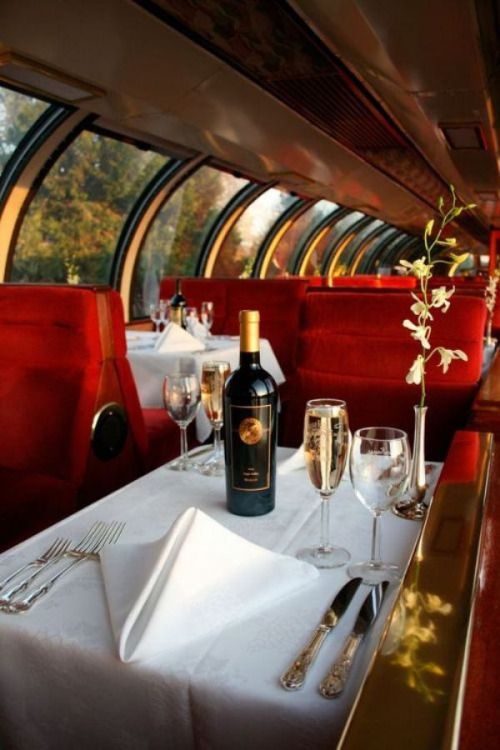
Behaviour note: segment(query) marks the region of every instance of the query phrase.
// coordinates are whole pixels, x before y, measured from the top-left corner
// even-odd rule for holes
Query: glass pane
[[[149,304],[157,299],[160,278],[169,275],[194,275],[199,255],[207,235],[218,215],[237,192],[247,185],[248,181],[212,167],[204,166],[199,169],[176,190],[157,215],[148,233],[135,270],[132,294],[134,318],[143,316],[149,308]]]
[[[290,229],[286,231],[278,245],[266,271],[266,277],[271,278],[285,275],[290,270],[288,266],[292,255],[297,246],[308,232],[325,217],[336,209],[337,205],[326,200],[321,200],[306,211],[291,225]]]
[[[2,171],[10,157],[28,130],[38,118],[50,105],[47,103],[15,91],[0,86],[0,172]]]
[[[254,200],[242,214],[222,244],[214,265],[212,276],[217,277],[246,277],[251,275],[256,255],[261,244],[267,233],[278,218],[297,198],[277,189],[271,188]]]
[[[169,161],[167,157],[90,131],[83,131],[55,163],[43,182],[30,206],[22,225],[15,252],[11,277],[13,281],[77,283],[108,283],[111,261],[123,223],[140,193],[156,172]]]
[[[320,274],[323,260],[326,251],[330,249],[334,240],[345,228],[364,216],[359,212],[355,212],[336,221],[327,230],[322,232],[313,245],[307,256],[305,267],[302,271],[303,275],[311,276]]]

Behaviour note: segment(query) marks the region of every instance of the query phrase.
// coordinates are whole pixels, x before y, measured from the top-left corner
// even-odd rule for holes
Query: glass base
[[[425,518],[427,511],[427,506],[422,502],[417,501],[411,502],[405,501],[395,505],[392,510],[394,514],[403,519],[420,521]]]
[[[296,557],[301,560],[309,563],[320,569],[327,569],[339,567],[345,565],[350,559],[350,555],[348,551],[342,548],[331,546],[326,547],[305,548],[298,551]]]
[[[212,452],[206,460],[197,464],[197,468],[200,473],[205,476],[221,476],[225,474],[225,467],[224,458],[222,455],[218,455]]]
[[[382,562],[378,563],[369,561],[352,564],[348,567],[347,572],[351,578],[361,577],[364,584],[375,585],[385,581],[398,581],[400,578],[400,570],[398,565],[389,563]]]
[[[195,462],[190,459],[186,459],[182,457],[180,457],[171,461],[166,464],[166,468],[170,470],[179,471],[188,471],[195,470],[196,466]]]

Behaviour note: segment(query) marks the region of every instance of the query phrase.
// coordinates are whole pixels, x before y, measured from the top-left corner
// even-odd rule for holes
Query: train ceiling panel
[[[444,181],[379,104],[374,97],[318,35],[312,33],[306,18],[299,15],[285,2],[263,2],[243,3],[239,0],[197,0],[191,3],[184,0],[136,0],[137,3],[186,34],[260,85],[337,141],[418,195],[433,204],[446,189]],[[486,240],[485,226],[469,219],[468,227],[479,239]],[[335,4],[339,9],[342,3],[323,2],[319,3],[331,12]],[[315,3],[302,2],[305,17]]]
[[[391,13],[396,3],[388,0],[223,0],[111,0],[81,4],[80,0],[28,0],[0,5],[0,51],[13,52],[104,91],[103,96],[80,103],[81,108],[99,115],[102,120],[155,145],[178,144],[185,153],[200,152],[231,164],[259,180],[279,179],[303,196],[322,197],[370,213],[409,231],[419,232],[429,217],[438,195],[446,193],[446,183],[453,182],[463,200],[476,200],[475,190],[488,197],[481,202],[482,210],[461,224],[477,250],[486,239],[487,218],[495,217],[498,173],[491,112],[487,120],[486,87],[477,87],[477,77],[485,71],[470,17],[474,17],[472,0],[441,0],[448,9],[451,3],[460,19],[462,33],[472,36],[443,58],[458,66],[460,56],[473,55],[478,59],[465,80],[462,111],[468,101],[485,133],[487,149],[476,153],[451,150],[437,124],[454,119],[458,111],[441,103],[452,99],[457,108],[458,88],[447,89],[443,81],[428,81],[433,67],[426,58],[421,70],[410,64],[411,39],[405,60],[405,36],[412,35],[412,13],[417,5],[425,21],[436,3],[400,3],[402,9],[410,5],[406,23]],[[440,40],[438,31],[432,35],[431,59]]]

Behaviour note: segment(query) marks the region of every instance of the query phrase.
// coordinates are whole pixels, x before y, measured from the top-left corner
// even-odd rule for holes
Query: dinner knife
[[[340,655],[334,663],[328,673],[320,684],[319,689],[322,696],[326,698],[334,698],[339,696],[344,689],[353,662],[360,645],[366,633],[376,618],[386,591],[389,585],[389,581],[384,581],[373,587],[363,602],[351,632],[345,641]]]
[[[362,581],[362,578],[354,578],[349,581],[339,590],[331,604],[324,614],[310,641],[280,678],[281,685],[287,690],[291,691],[302,687],[308,671],[327,636],[337,624],[340,618],[344,614]]]

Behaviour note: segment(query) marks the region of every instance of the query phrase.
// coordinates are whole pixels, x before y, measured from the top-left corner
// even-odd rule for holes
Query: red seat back
[[[413,405],[419,402],[420,387],[405,383],[405,377],[420,348],[401,324],[406,317],[412,319],[410,294],[354,293],[344,292],[325,294],[310,292],[305,299],[299,337],[296,374],[286,383],[284,391],[285,403],[282,440],[286,445],[297,445],[301,442],[304,407],[308,399],[320,397],[342,398],[347,401],[352,429],[378,424],[399,427],[408,431],[411,437],[413,429]],[[453,298],[450,310],[446,314],[436,311],[434,315],[432,341],[434,345],[464,350],[470,359],[466,362],[455,360],[446,374],[435,364],[429,363],[427,370],[428,416],[427,457],[438,460],[444,457],[454,431],[464,425],[481,373],[483,336],[485,313],[483,300],[465,296]]]

